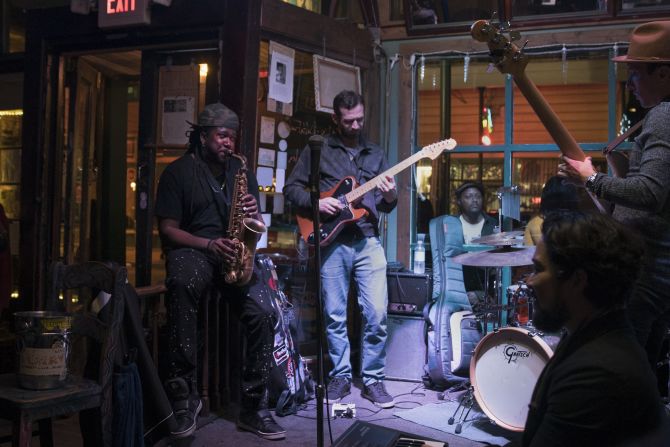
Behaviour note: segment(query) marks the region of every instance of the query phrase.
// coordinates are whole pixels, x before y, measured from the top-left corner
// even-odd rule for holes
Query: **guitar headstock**
[[[509,39],[504,33],[500,26],[494,24],[490,21],[486,20],[477,20],[471,27],[471,34],[474,39],[478,41],[487,43],[490,51],[493,62],[500,72],[507,73],[517,76],[522,74],[528,62],[528,58],[518,46],[512,42],[521,36],[516,32],[511,32]]]
[[[434,160],[445,150],[451,151],[456,147],[457,143],[454,139],[447,139],[425,146],[421,150],[422,155]]]

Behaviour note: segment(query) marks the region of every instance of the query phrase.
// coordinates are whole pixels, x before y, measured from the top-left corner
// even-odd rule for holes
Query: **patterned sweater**
[[[598,175],[594,183],[594,191],[596,195],[615,204],[614,217],[620,222],[636,230],[644,237],[647,253],[647,273],[666,276],[670,274],[670,102],[662,102],[648,112],[639,135],[630,154],[629,173],[623,178],[608,177],[602,174]]]

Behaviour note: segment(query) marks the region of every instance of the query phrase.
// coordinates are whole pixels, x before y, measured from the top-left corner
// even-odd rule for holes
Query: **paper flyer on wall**
[[[191,126],[186,121],[194,121],[194,98],[185,96],[171,96],[163,98],[162,110],[161,137],[164,144],[184,145],[186,142],[186,133]]]
[[[269,90],[268,97],[277,101],[288,103],[293,102],[293,82],[294,58],[276,51],[271,53],[271,63],[269,77]]]

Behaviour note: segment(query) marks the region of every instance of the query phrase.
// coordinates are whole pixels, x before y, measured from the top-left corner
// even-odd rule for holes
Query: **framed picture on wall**
[[[331,59],[316,55],[313,55],[315,98],[315,107],[317,111],[331,113],[335,112],[332,107],[334,97],[342,90],[351,90],[361,94],[361,89],[360,68],[355,66]]]

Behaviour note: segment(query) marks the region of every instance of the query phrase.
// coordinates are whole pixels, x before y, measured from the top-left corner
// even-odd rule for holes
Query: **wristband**
[[[214,239],[210,239],[207,244],[206,248],[209,252],[211,244],[214,242]]]

